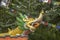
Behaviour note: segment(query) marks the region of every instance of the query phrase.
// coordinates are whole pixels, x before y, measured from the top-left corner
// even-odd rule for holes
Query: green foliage
[[[58,40],[56,39],[60,40],[59,38],[60,36],[59,37],[60,33],[57,29],[53,28],[49,28],[44,26],[39,26],[41,27],[37,28],[35,32],[30,34],[29,36],[29,40]]]
[[[7,32],[9,27],[10,28],[12,29],[15,28],[16,24],[15,22],[16,20],[15,16],[10,15],[11,13],[7,10],[9,9],[4,8],[0,8],[0,32]]]

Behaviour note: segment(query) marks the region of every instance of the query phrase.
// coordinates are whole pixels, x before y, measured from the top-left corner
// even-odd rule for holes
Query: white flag
[[[49,0],[43,0],[43,2],[48,3]]]
[[[1,6],[6,6],[6,3],[2,1],[1,4]]]

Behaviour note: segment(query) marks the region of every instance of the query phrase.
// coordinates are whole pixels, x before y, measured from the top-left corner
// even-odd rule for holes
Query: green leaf
[[[17,17],[16,16],[17,21],[18,21],[22,24],[24,24],[24,21],[21,19]]]
[[[23,14],[22,16],[22,13],[19,13],[21,19],[24,19],[25,18]]]

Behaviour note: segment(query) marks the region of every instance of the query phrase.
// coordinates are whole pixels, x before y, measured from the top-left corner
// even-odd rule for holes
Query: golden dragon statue
[[[43,17],[44,11],[43,9],[40,13],[39,17],[35,19],[31,17],[29,19],[28,17],[22,20],[25,22],[25,26],[24,27],[29,29],[29,30],[33,32],[41,23]],[[12,36],[16,36],[17,34],[21,34],[25,31],[18,28],[20,27],[18,27],[16,28],[12,30],[11,30],[8,28],[9,31],[6,33],[1,33],[0,36],[8,35]]]

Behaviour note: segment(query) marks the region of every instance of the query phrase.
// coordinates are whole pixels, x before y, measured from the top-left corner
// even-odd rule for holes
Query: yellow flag
[[[52,27],[56,27],[56,25],[54,24],[52,24]]]

